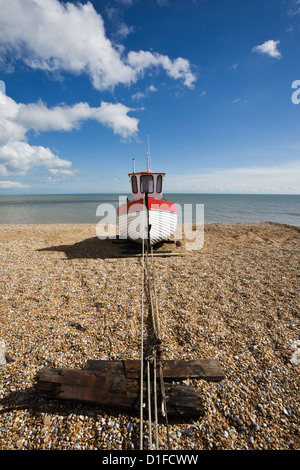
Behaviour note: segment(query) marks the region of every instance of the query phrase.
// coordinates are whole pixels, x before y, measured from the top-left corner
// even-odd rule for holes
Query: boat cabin
[[[129,175],[131,184],[132,196],[132,200],[138,200],[143,198],[145,193],[148,193],[149,197],[156,199],[162,199],[163,189],[163,182],[165,173],[155,173],[148,171],[147,172],[131,173]]]

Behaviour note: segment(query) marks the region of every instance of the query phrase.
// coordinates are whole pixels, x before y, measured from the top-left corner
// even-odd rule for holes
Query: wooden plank
[[[192,360],[188,361],[180,360],[163,360],[163,375],[165,380],[178,380],[186,378],[194,378],[203,379],[210,382],[218,382],[224,379],[224,374],[218,360],[208,359],[204,359],[200,360]],[[91,370],[103,372],[114,371],[119,374],[124,373],[125,377],[137,379],[140,377],[140,360],[110,361],[92,360],[88,360],[85,367],[85,370]]]
[[[43,397],[79,401],[97,404],[130,408],[135,407],[135,403],[138,397],[138,383],[133,380],[128,380],[122,376],[118,377],[113,374],[77,369],[52,369],[44,368],[37,373],[36,380],[36,388]]]
[[[179,379],[188,378],[193,378],[204,379],[207,381],[220,381],[224,379],[224,374],[221,368],[219,361],[211,359],[202,360],[191,360],[187,361],[181,360],[173,360],[163,361],[163,374],[165,378],[175,378]]]
[[[201,365],[203,368],[204,374],[203,379],[208,380],[214,382],[218,382],[224,379],[225,377],[224,373],[218,360],[212,360],[204,359],[201,361]]]
[[[125,251],[121,251],[121,254],[134,254],[141,255],[141,249],[131,248],[129,248]],[[158,254],[160,255],[167,254],[167,255],[173,253],[173,251],[171,250],[161,250],[159,251],[155,251],[154,250],[153,255]],[[152,253],[149,253],[149,259],[152,255]]]
[[[98,371],[75,369],[61,369],[45,368],[38,372],[36,379],[36,389],[43,397],[66,400],[77,401],[104,406],[117,407],[123,409],[132,409],[136,411],[139,409],[140,391],[140,384],[139,380],[129,379],[124,376],[116,376],[107,372],[104,374]],[[183,416],[198,416],[203,414],[203,408],[200,393],[185,385],[177,385],[165,383],[165,390],[168,398],[167,405],[168,413]],[[144,386],[146,395],[146,380]],[[157,399],[161,400],[160,395]]]
[[[98,371],[104,373],[110,372],[121,375],[125,374],[124,360],[87,360],[87,361],[83,370],[89,370]]]
[[[166,253],[160,252],[156,252],[152,255],[151,253],[151,257],[160,257],[179,256],[187,256],[191,254],[191,252],[176,252]],[[127,254],[129,255],[122,254],[118,254],[120,255],[111,256],[111,258],[127,258],[131,257],[135,258],[139,258],[143,255],[141,254]]]
[[[60,385],[54,397],[58,399],[77,401],[104,406],[108,406],[113,407],[138,409],[139,393],[137,385],[134,381],[131,381],[130,388],[128,387],[125,392],[120,390],[113,392],[108,388],[90,387],[81,387],[65,384]]]

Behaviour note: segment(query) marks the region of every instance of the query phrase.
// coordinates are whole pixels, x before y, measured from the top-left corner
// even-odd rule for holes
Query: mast
[[[152,170],[152,168],[151,155],[150,148],[149,135],[147,135],[148,146],[147,161],[147,171],[153,171]],[[148,159],[148,155],[149,155],[150,163],[150,170],[149,169]]]

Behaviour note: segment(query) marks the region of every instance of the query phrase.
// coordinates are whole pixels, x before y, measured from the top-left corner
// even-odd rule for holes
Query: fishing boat
[[[176,204],[163,199],[163,186],[165,173],[153,172],[149,170],[148,159],[148,152],[147,155],[147,171],[141,172],[135,172],[135,165],[133,159],[133,172],[128,174],[131,186],[132,199],[120,205],[117,210],[119,231],[119,238],[124,239],[128,239],[140,244],[147,244],[151,246],[163,241],[169,240],[171,236],[175,233],[177,225],[177,209]]]

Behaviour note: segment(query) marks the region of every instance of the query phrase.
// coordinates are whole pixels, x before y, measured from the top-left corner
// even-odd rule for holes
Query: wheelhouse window
[[[157,179],[156,188],[157,193],[161,193],[162,191],[162,175],[158,175]]]
[[[134,174],[134,177],[133,175],[131,179],[132,187],[132,192],[135,194],[137,194],[138,191],[137,178]]]
[[[153,193],[154,189],[153,175],[143,175],[140,180],[141,190],[142,193],[146,193],[145,192],[149,193]]]

